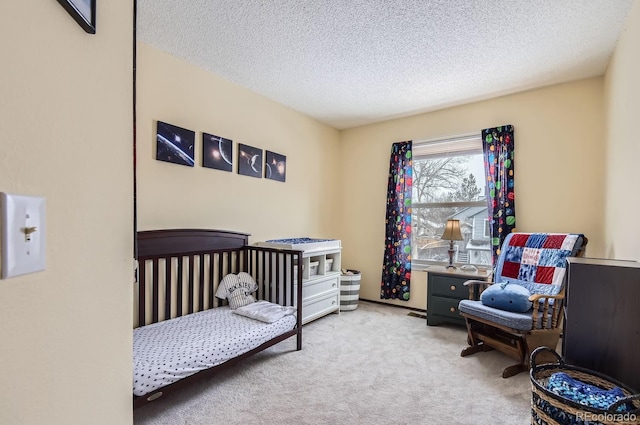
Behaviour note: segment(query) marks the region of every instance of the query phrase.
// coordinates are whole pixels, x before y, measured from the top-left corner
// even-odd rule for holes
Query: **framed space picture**
[[[211,168],[231,172],[233,171],[233,155],[233,144],[232,140],[206,133],[203,133],[202,139],[203,149],[203,156],[202,163],[203,167]]]
[[[96,33],[96,0],[57,0],[61,5],[86,32],[92,34]]]
[[[157,143],[156,156],[157,160],[193,167],[195,166],[194,157],[195,131],[190,130],[159,121],[157,123],[157,134],[156,139]]]
[[[263,153],[261,149],[242,144],[238,144],[238,174],[245,175],[258,178],[262,178],[262,157]]]
[[[286,174],[286,156],[276,153],[267,150],[265,154],[265,178],[283,182],[285,182]]]

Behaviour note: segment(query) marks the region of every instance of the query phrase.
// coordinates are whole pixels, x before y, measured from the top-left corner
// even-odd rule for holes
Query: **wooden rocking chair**
[[[465,318],[468,334],[467,341],[470,346],[462,350],[461,356],[464,357],[480,351],[498,350],[518,360],[517,364],[504,369],[502,376],[506,378],[528,369],[530,353],[541,345],[555,349],[561,335],[564,310],[564,297],[567,262],[566,257],[583,256],[588,240],[584,235],[574,234],[528,233],[511,233],[505,239],[496,265],[492,283],[484,281],[471,280],[464,283],[469,287],[470,300],[460,300],[459,307],[460,314]],[[529,291],[532,307],[524,313],[509,311],[485,305],[480,300],[481,292],[492,284],[520,284]]]

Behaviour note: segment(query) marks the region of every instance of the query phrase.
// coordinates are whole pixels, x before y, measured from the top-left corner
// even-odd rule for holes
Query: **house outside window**
[[[429,264],[447,264],[449,258],[448,251],[450,241],[441,239],[447,219],[459,219],[463,241],[454,241],[454,262],[460,264],[490,265],[492,260],[490,238],[487,232],[487,210],[481,136],[477,134],[413,144],[412,242],[412,262],[417,268]]]

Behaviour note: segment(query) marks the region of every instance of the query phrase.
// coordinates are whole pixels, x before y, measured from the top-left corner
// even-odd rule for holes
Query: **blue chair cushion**
[[[480,299],[483,304],[487,306],[503,310],[515,312],[525,312],[532,308],[532,302],[528,300],[531,295],[528,289],[517,284],[510,284],[508,281],[503,283],[497,283],[490,286],[482,292]]]
[[[521,331],[528,331],[534,328],[532,313],[533,308],[524,313],[518,312],[512,312],[491,307],[485,305],[480,301],[464,299],[459,302],[458,311],[463,313],[508,327],[509,328]],[[540,315],[535,325],[535,329],[542,329],[542,315]],[[552,315],[548,312],[547,319],[545,328],[550,328],[552,321]]]
[[[460,312],[484,319],[513,329],[525,331],[531,330],[533,325],[532,315],[531,311],[524,313],[507,311],[483,305],[481,301],[477,301],[465,299],[460,301],[458,308]]]

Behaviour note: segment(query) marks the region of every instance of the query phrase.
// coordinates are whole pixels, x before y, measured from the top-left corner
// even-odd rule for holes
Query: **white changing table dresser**
[[[332,239],[292,238],[270,240],[263,242],[257,242],[256,245],[276,248],[291,249],[303,251],[302,323],[304,324],[333,312],[339,313],[340,307],[341,240]]]

